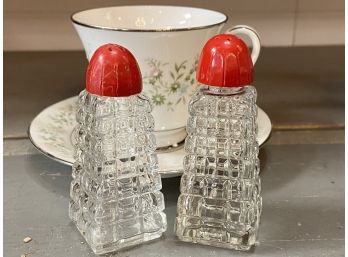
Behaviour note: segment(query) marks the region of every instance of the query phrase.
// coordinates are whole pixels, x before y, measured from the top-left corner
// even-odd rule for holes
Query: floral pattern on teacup
[[[195,90],[198,84],[195,78],[195,72],[198,61],[198,56],[196,56],[192,64],[185,60],[180,63],[175,63],[173,67],[170,67],[169,63],[154,59],[155,58],[148,58],[145,60],[150,70],[143,78],[143,83],[147,86],[144,91],[146,95],[150,98],[154,106],[166,106],[169,111],[174,111],[174,106],[181,103],[186,104],[188,100]],[[168,81],[164,79],[165,74],[170,78]]]
[[[64,133],[66,129],[74,127],[75,123],[75,112],[76,106],[75,102],[59,107],[53,112],[48,114],[45,120],[49,120],[50,121],[39,127],[39,129],[37,132],[39,137],[42,141],[40,143],[45,145],[50,148],[57,149],[62,152],[62,154],[69,156],[72,150],[71,147],[66,147],[71,145],[71,138]]]

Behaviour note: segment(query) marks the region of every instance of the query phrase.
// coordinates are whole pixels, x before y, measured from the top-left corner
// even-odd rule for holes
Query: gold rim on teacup
[[[226,23],[228,20],[228,16],[222,12],[218,11],[201,8],[184,6],[160,5],[125,5],[121,6],[112,6],[80,10],[73,13],[70,17],[72,22],[76,24],[90,28],[100,29],[104,30],[132,32],[170,32],[185,31],[205,29]],[[185,8],[193,10],[197,10],[209,12],[221,15],[223,18],[221,21],[200,26],[185,27],[179,28],[171,28],[149,29],[136,29],[130,28],[112,27],[104,26],[89,24],[80,21],[73,17],[84,12],[93,11],[102,9],[119,8],[131,8],[136,7],[163,8]]]

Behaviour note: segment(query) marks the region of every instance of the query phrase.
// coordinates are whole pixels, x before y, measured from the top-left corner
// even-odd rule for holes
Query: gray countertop
[[[258,244],[250,254],[210,247],[179,242],[172,233],[178,195],[179,178],[163,179],[163,190],[168,220],[168,229],[163,238],[110,256],[214,256],[321,257],[344,256],[344,128],[344,75],[342,63],[344,48],[339,47],[290,49],[286,48],[268,49],[264,52],[272,56],[260,60],[259,66],[259,104],[271,116],[275,129],[271,139],[260,151],[263,206]],[[68,218],[69,185],[71,180],[70,167],[58,163],[38,153],[30,143],[25,133],[29,122],[42,108],[56,101],[70,96],[80,91],[85,63],[82,53],[5,53],[4,112],[4,257],[34,256],[95,256]],[[310,62],[318,62],[321,58],[328,65],[326,69],[318,64],[316,68],[310,67]],[[67,72],[69,68],[80,66],[76,73]],[[28,236],[32,238],[32,242],[24,243],[22,239]],[[38,76],[33,72],[43,68],[47,69]],[[282,55],[284,65],[275,65],[276,60],[280,60]],[[296,63],[307,70],[301,72]]]

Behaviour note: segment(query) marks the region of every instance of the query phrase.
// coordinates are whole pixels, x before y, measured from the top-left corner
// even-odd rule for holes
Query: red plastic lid
[[[250,84],[253,80],[253,65],[248,47],[241,39],[236,36],[229,34],[221,34],[211,38],[204,46],[199,60],[196,77],[199,82],[206,85],[225,87],[241,87]]]
[[[142,76],[137,61],[130,51],[123,47],[115,44],[105,44],[97,49],[94,53],[89,63],[86,74],[86,90],[90,93],[101,96],[120,97],[128,96],[140,93],[142,90]]]

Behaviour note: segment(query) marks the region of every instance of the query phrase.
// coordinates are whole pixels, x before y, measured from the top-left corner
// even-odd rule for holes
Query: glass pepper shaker
[[[185,142],[184,172],[181,179],[180,194],[177,205],[177,215],[175,225],[175,232],[179,239],[183,241],[239,250],[249,250],[255,243],[258,230],[261,211],[261,205],[259,167],[256,119],[257,114],[256,97],[256,90],[251,84],[253,80],[253,66],[248,47],[242,40],[235,36],[227,34],[221,34],[210,39],[205,45],[201,54],[197,70],[197,81],[203,84],[190,101],[187,128],[188,135]]]
[[[79,96],[77,112],[77,126],[75,130],[75,160],[72,173],[73,179],[70,190],[71,201],[69,207],[69,215],[90,246],[96,254],[103,254],[134,245],[160,237],[167,227],[166,216],[163,212],[164,208],[163,195],[160,191],[161,187],[161,179],[157,170],[158,166],[157,156],[155,152],[156,144],[153,132],[154,126],[154,120],[151,114],[151,106],[149,100],[141,94],[142,88],[141,74],[137,63],[133,55],[126,49],[120,46],[112,44],[106,44],[97,49],[90,61],[86,76],[86,89],[81,92]]]

